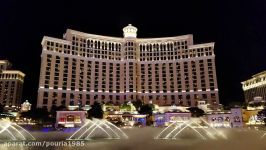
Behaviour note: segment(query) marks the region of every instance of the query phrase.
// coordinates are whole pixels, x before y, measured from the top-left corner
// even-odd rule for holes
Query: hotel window
[[[43,105],[47,105],[48,103],[48,99],[44,98],[43,101]]]
[[[95,76],[94,89],[95,93],[96,91],[97,93],[100,88],[98,85],[99,83],[99,68],[100,70],[99,66],[99,62],[95,62]]]

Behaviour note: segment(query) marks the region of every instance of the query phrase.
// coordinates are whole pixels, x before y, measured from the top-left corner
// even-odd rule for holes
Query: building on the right
[[[247,103],[254,100],[254,97],[262,97],[262,99],[266,99],[266,71],[262,71],[264,72],[261,72],[252,76],[253,77],[245,81],[241,82],[242,84],[242,88],[244,92],[245,100],[246,104]]]

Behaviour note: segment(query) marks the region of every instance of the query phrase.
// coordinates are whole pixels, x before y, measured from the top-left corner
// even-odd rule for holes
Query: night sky
[[[207,1],[201,0],[189,1],[158,1],[142,2],[137,0],[116,2],[112,1],[95,1],[88,0],[80,1],[76,0],[71,2],[51,0],[34,0],[30,1],[24,0],[0,0],[0,59],[7,59],[11,61],[14,69],[18,69],[26,73],[23,95],[23,101],[28,98],[34,105],[37,100],[37,96],[41,56],[41,40],[44,35],[60,38],[61,39],[67,28],[84,32],[89,33],[110,36],[123,37],[122,28],[130,23],[138,28],[138,38],[173,36],[188,34],[194,34],[194,43],[202,43],[215,42],[216,66],[220,99],[221,104],[227,104],[233,101],[243,101],[244,97],[240,82],[249,78],[253,75],[266,69],[266,1],[260,0],[245,1],[243,0],[223,0],[217,1],[213,0]]]

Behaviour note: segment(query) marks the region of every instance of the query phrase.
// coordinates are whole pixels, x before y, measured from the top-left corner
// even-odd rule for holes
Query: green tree
[[[50,114],[53,116],[51,117],[56,117],[57,106],[56,105],[52,105],[50,112]]]
[[[57,111],[61,111],[66,110],[66,109],[65,105],[61,105],[56,108]]]
[[[141,106],[139,112],[141,114],[147,114],[148,116],[152,116],[153,111],[152,113],[153,109],[153,108],[151,104],[145,104]]]
[[[49,113],[46,108],[35,108],[37,109],[33,109],[27,112],[23,112],[21,113],[21,117],[26,118],[30,118],[37,121],[37,122],[41,123],[49,121]]]
[[[186,109],[190,111],[192,117],[199,117],[204,115],[204,111],[201,109],[197,107],[189,107],[191,108]]]
[[[136,109],[137,110],[139,111],[142,106],[143,106],[143,102],[139,99],[137,99],[137,100],[132,102]]]
[[[114,104],[113,101],[108,101],[106,104],[106,105],[111,106],[115,105]]]
[[[99,103],[95,101],[93,105],[92,105],[90,110],[88,110],[88,118],[90,119],[95,118],[102,119],[103,117],[103,111],[100,103]]]
[[[4,111],[4,104],[3,106],[0,102],[0,113],[3,113]]]
[[[139,112],[141,114],[145,114],[146,116],[146,120],[147,122],[146,123],[148,126],[153,124],[153,119],[152,118],[154,117],[152,117],[154,105],[152,104],[145,104],[141,106]]]
[[[130,111],[131,110],[131,106],[126,104],[124,104],[120,106],[120,109],[126,111]]]

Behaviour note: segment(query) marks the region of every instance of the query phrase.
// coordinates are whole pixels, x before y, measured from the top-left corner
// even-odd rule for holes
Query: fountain
[[[262,130],[262,135],[260,136],[262,140],[263,139],[266,137],[266,132],[264,127],[260,129],[261,132]],[[256,128],[254,129],[258,131],[259,129],[258,127],[254,127]]]
[[[102,120],[93,118],[95,119],[91,120],[87,119],[85,124],[71,136],[66,140],[86,140],[103,139],[127,139],[128,137],[121,129],[117,127],[113,124],[103,119]]]
[[[213,127],[210,126],[204,119],[200,118],[191,118],[190,120],[180,121],[176,121],[172,123],[162,131],[154,138],[157,139],[176,139],[195,138],[199,138],[204,140],[209,139],[215,139],[222,138],[227,139],[227,137],[222,133]]]
[[[9,121],[5,120],[1,120],[0,123],[0,141],[4,141],[17,140],[35,140],[35,138],[26,130],[20,126],[15,123],[13,123]]]

